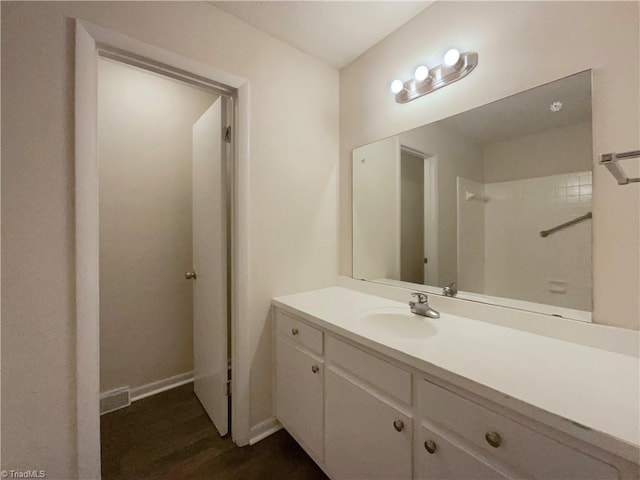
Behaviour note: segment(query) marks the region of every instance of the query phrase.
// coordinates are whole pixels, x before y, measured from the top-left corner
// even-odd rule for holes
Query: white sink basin
[[[380,333],[394,337],[406,339],[425,339],[433,336],[437,334],[437,329],[434,324],[437,320],[413,314],[408,309],[390,307],[365,310],[357,316],[358,323],[364,328],[376,333]]]

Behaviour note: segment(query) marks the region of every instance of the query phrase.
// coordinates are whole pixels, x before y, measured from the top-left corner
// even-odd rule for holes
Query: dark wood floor
[[[241,448],[235,446],[229,435],[223,438],[219,436],[193,392],[193,385],[189,384],[136,402],[129,407],[101,416],[102,479],[107,480],[141,479],[152,480],[209,479],[269,479],[318,480],[327,478],[286,431],[282,430],[254,445]]]

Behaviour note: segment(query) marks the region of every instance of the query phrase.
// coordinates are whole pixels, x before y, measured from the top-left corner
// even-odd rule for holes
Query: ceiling
[[[444,127],[455,131],[481,144],[502,141],[591,120],[591,71],[586,71],[538,87],[445,119],[438,122]],[[554,113],[550,107],[556,101],[562,102],[562,108]]]
[[[210,1],[209,3],[269,34],[337,68],[345,66],[433,3],[433,1]]]

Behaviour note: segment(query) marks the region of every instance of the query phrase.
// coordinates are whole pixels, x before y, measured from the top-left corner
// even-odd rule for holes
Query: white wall
[[[485,293],[485,269],[488,264],[485,253],[485,231],[486,227],[485,212],[485,187],[483,183],[467,179],[459,176],[457,180],[457,233],[456,241],[457,247],[457,288],[462,291],[470,292]],[[504,229],[506,225],[499,225],[499,229]],[[508,281],[512,281],[509,277]]]
[[[76,474],[75,400],[74,193],[73,111],[74,107],[74,17],[79,17],[249,80],[250,110],[249,251],[240,252],[248,257],[249,271],[248,297],[239,299],[249,306],[248,318],[241,319],[251,338],[251,389],[241,393],[251,401],[251,426],[271,417],[271,332],[268,317],[271,296],[326,286],[335,282],[337,260],[338,78],[337,71],[207,4],[194,2],[70,2],[16,3],[2,2],[2,286],[2,410],[2,457],[5,468],[41,467],[47,470],[48,478],[74,478]]]
[[[100,383],[102,391],[125,385],[134,388],[193,370],[193,283],[184,279],[184,272],[192,270],[192,125],[219,96],[193,87],[109,60],[99,60],[98,106],[100,183]]]
[[[354,199],[353,205],[354,277],[361,279],[400,279],[400,216],[401,212],[400,201],[400,146],[398,137],[392,137],[355,149],[352,157],[354,185],[353,191]]]
[[[593,164],[592,145],[591,147],[592,130],[591,123],[584,122],[538,133],[519,137],[499,142],[493,142],[483,145],[484,172],[484,182],[489,183],[548,176],[590,170]]]
[[[353,211],[353,274],[356,279],[400,279],[399,255],[400,249],[399,230],[399,179],[400,145],[407,146],[428,156],[437,158],[438,194],[438,285],[443,286],[457,281],[457,206],[456,179],[460,175],[482,182],[484,176],[482,147],[474,142],[438,123],[434,123],[357,148],[353,151],[353,195],[355,207]],[[366,163],[360,162],[366,156]]]
[[[594,71],[593,98],[593,153],[634,150],[640,145],[639,90],[640,77],[639,6],[637,2],[608,2],[437,2],[342,70],[340,77],[340,130],[341,134],[340,207],[340,272],[347,275],[351,274],[351,186],[350,153],[353,148],[432,122],[571,74],[589,69]],[[636,329],[640,328],[640,191],[636,185],[620,187],[603,167],[596,165],[594,157],[594,321]],[[416,65],[425,62],[429,65],[440,64],[443,52],[452,47],[479,53],[479,65],[467,78],[408,104],[397,104],[389,90],[392,78],[409,78]]]
[[[444,286],[457,281],[457,190],[456,183],[458,175],[480,182],[484,177],[482,147],[460,134],[435,123],[400,134],[400,143],[437,158],[438,196],[438,286]]]

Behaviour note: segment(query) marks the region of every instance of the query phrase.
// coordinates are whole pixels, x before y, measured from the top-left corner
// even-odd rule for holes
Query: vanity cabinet
[[[612,466],[596,459],[512,420],[487,409],[444,388],[429,381],[423,380],[420,385],[421,414],[427,421],[440,425],[445,430],[464,439],[465,444],[495,461],[512,468],[526,478],[574,480],[592,479],[605,480],[613,480],[618,478],[618,471]]]
[[[409,406],[411,402],[411,374],[407,371],[328,334],[325,338],[325,361],[327,365],[325,381],[325,418],[326,466],[335,479],[392,479],[403,480],[412,478],[412,442],[413,420]]]
[[[390,479],[455,480],[459,479],[624,480],[637,478],[638,466],[611,454],[477,396],[362,345],[355,341],[325,330],[276,308],[275,343],[275,416],[332,479]]]
[[[395,398],[409,394],[410,401],[411,382],[409,373],[332,337],[327,336],[325,390],[326,405],[325,416],[326,466],[335,479],[396,479],[400,480],[412,478],[412,416]]]
[[[326,453],[325,459],[328,471],[337,479],[383,480],[387,479],[408,480],[412,478],[412,418],[389,403],[382,397],[376,396],[364,386],[349,379],[337,370],[328,367],[325,379],[326,398],[325,425]]]
[[[276,416],[289,432],[318,460],[323,461],[323,427],[324,363],[322,359],[310,351],[306,350],[303,340],[298,341],[299,332],[303,330],[308,333],[311,327],[294,322],[287,331],[293,337],[292,339],[281,333],[276,336],[275,394]],[[321,339],[322,332],[317,331]],[[286,318],[282,321],[291,320]]]

